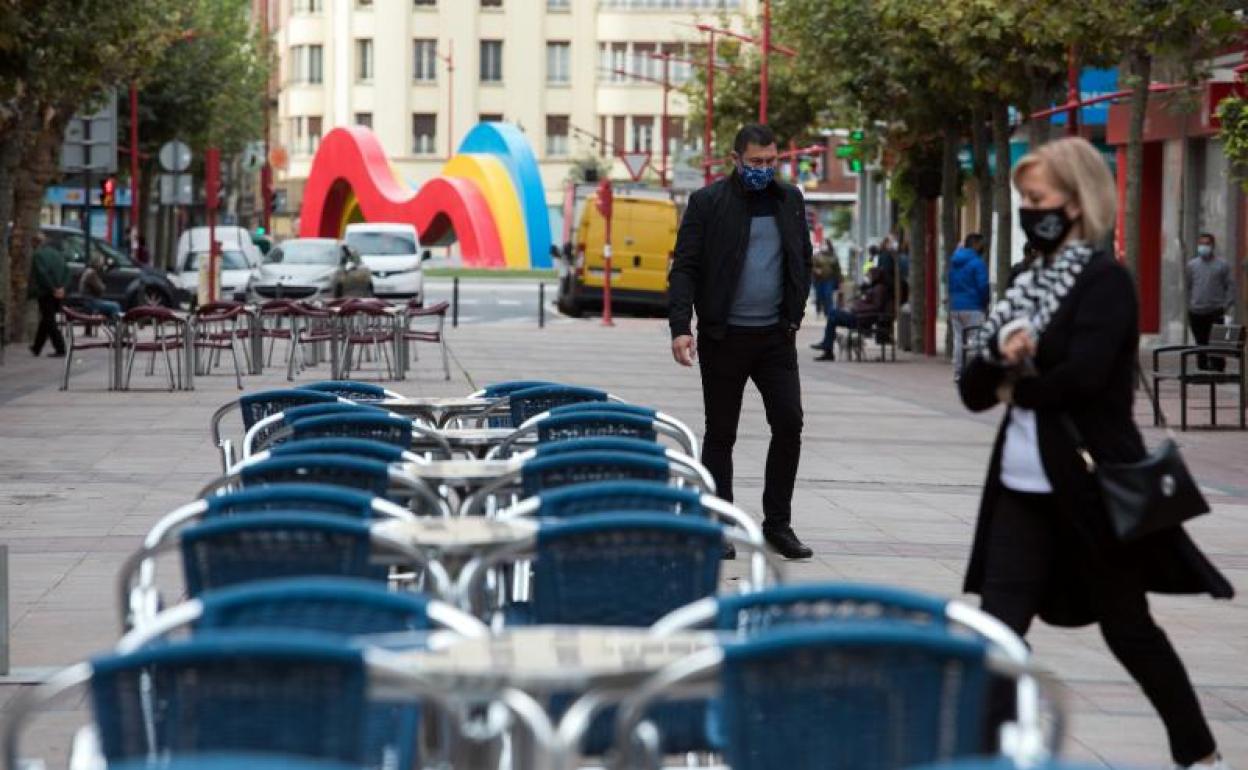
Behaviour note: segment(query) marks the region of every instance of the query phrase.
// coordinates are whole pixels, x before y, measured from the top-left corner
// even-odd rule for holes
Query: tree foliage
[[[1248,99],[1238,98],[1228,98],[1219,105],[1218,116],[1221,123],[1219,136],[1223,143],[1223,150],[1235,176],[1248,191]]]

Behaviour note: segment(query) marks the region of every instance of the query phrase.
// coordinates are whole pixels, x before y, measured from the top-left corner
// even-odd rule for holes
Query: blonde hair
[[[1091,143],[1080,137],[1066,137],[1043,145],[1020,159],[1011,175],[1016,189],[1023,175],[1036,166],[1043,165],[1058,188],[1071,197],[1080,209],[1083,239],[1091,244],[1100,244],[1111,234],[1116,222],[1117,194],[1115,180],[1103,156]]]

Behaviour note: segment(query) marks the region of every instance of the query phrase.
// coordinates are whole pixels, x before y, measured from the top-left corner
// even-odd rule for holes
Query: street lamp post
[[[271,75],[266,77],[262,109],[263,131],[263,146],[261,174],[261,191],[262,213],[261,218],[266,236],[272,237],[271,218],[273,203],[273,191],[272,186],[273,178],[270,157],[271,129],[270,122],[271,97],[270,92],[272,81]],[[270,17],[270,9],[269,0],[262,0],[261,11],[262,15],[261,26],[266,61],[269,56],[271,42],[269,25]]]
[[[447,141],[447,158],[453,157],[454,152],[453,148],[454,138],[453,134],[454,98],[453,90],[454,84],[454,56],[453,39],[448,39],[447,43],[448,47],[447,55],[435,54],[447,65],[448,81]]]
[[[765,125],[767,121],[769,88],[769,56],[771,45],[770,0],[762,0],[763,10],[762,49],[761,53],[760,76],[759,123]]]

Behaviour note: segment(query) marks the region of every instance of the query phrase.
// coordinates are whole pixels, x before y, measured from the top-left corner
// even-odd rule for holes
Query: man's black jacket
[[[727,326],[727,319],[743,268],[749,239],[751,222],[745,189],[736,172],[691,194],[678,232],[673,263],[669,276],[669,322],[673,337],[691,334],[692,312],[697,311],[700,331],[714,338],[722,338]],[[792,331],[800,326],[810,289],[812,265],[812,251],[802,195],[796,187],[774,181],[761,193],[774,196],[777,202],[777,224],[783,246],[784,292],[781,309],[782,322]]]

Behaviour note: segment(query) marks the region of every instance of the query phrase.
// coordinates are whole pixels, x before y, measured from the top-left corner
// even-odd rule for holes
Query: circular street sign
[[[191,164],[192,156],[190,148],[184,143],[176,139],[165,143],[159,150],[158,159],[161,166],[165,171],[172,173],[180,173],[186,171]]]
[[[289,155],[286,149],[281,145],[274,145],[270,147],[269,156],[269,162],[272,167],[277,170],[285,170],[289,161]]]

